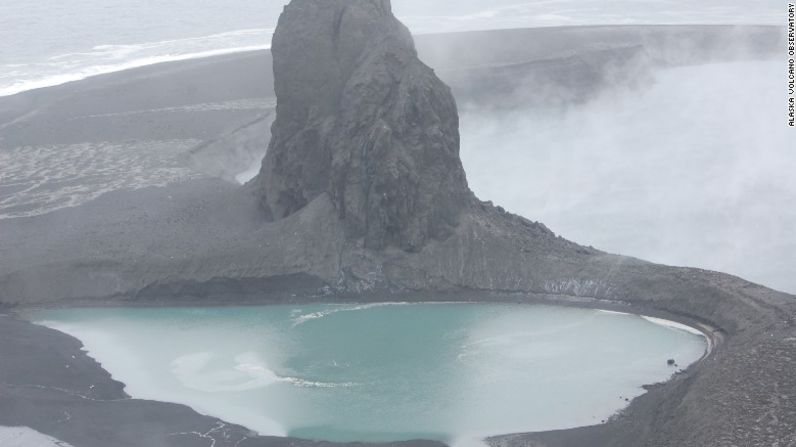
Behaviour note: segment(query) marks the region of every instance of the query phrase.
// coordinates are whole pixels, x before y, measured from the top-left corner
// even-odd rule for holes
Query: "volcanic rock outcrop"
[[[420,250],[429,239],[445,239],[456,226],[462,209],[472,201],[459,155],[458,113],[452,93],[418,57],[409,31],[393,16],[389,0],[295,0],[288,5],[281,16],[273,40],[274,74],[278,116],[272,128],[272,138],[256,183],[262,204],[270,219],[277,220],[290,216],[322,194],[328,194],[351,239],[362,240],[365,248],[378,250],[392,245],[411,252]]]

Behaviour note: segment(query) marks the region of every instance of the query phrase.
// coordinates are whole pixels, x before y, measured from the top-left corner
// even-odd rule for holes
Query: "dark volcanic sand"
[[[235,185],[210,176],[230,177],[241,165],[222,151],[241,137],[240,129],[266,128],[273,111],[269,52],[256,52],[147,67],[0,99],[0,152],[34,148],[65,158],[39,183],[38,192],[2,213],[23,216],[0,220],[0,304],[21,309],[34,305],[223,303],[234,295],[236,302],[418,299],[470,296],[477,300],[550,301],[556,303],[611,306],[715,328],[722,341],[707,359],[632,402],[624,413],[605,425],[546,433],[509,435],[489,439],[493,445],[590,446],[795,446],[796,442],[796,303],[794,297],[726,275],[700,270],[659,266],[603,253],[557,239],[538,227],[488,206],[466,217],[452,242],[435,245],[422,257],[397,255],[382,262],[384,277],[370,282],[370,261],[366,254],[348,254],[344,293],[326,296],[336,284],[339,229],[334,222],[317,222],[312,216],[323,215],[329,204],[319,201],[286,222],[264,225],[258,219],[254,198]],[[448,36],[423,37],[417,42],[422,57],[451,85],[458,101],[490,106],[507,101],[544,102],[546,97],[515,95],[531,86],[571,92],[570,101],[584,100],[606,83],[605,67],[672,65],[728,58],[729,41],[740,36],[754,58],[780,51],[773,28],[693,27],[591,27],[467,34],[465,39]],[[25,425],[76,446],[303,445],[310,442],[275,438],[246,438],[248,430],[197,414],[185,406],[129,399],[101,367],[81,352],[78,340],[10,317],[0,317],[0,425]],[[85,158],[102,161],[118,169],[98,183],[99,198],[77,197],[82,205],[42,214],[61,205],[43,202],[63,192],[63,182],[86,183],[87,178],[67,171],[74,161]],[[157,159],[157,166],[184,170],[178,183],[130,172],[141,160],[106,155],[114,145],[145,153],[147,161],[169,148],[183,148]],[[686,41],[696,51],[668,52]],[[24,166],[2,167],[29,178]],[[169,187],[129,190],[133,186],[160,185],[160,180]],[[0,188],[0,197],[14,196],[13,187]],[[97,144],[100,150],[92,153],[85,144]],[[478,261],[500,259],[503,265]],[[517,292],[509,297],[492,292]]]

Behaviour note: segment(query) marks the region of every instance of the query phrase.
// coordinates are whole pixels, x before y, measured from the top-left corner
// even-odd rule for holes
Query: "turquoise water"
[[[82,339],[89,353],[126,386],[132,397],[178,402],[261,433],[337,441],[389,441],[423,437],[459,444],[494,434],[555,429],[596,424],[626,405],[626,400],[642,393],[641,385],[668,379],[675,370],[666,360],[674,357],[682,368],[702,356],[707,344],[701,335],[655,323],[637,316],[582,309],[529,305],[450,304],[395,304],[182,308],[148,308],[80,309],[41,311],[33,320]]]

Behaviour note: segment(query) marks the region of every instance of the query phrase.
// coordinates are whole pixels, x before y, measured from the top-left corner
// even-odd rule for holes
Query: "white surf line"
[[[37,79],[19,81],[0,89],[0,97],[9,96],[23,92],[42,88],[51,87],[85,79],[96,76],[168,62],[175,62],[209,57],[244,52],[270,49],[270,44],[266,45],[255,45],[195,52],[178,55],[165,55],[144,57],[117,64],[96,65],[84,68],[73,73],[69,73],[45,76]]]

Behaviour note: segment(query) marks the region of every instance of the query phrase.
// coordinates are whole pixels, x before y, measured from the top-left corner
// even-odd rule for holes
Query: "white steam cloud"
[[[495,114],[464,108],[462,119],[462,155],[471,187],[483,200],[492,200],[514,212],[543,222],[562,236],[608,251],[631,255],[662,263],[699,267],[729,272],[784,291],[796,292],[796,175],[796,152],[793,135],[784,123],[783,63],[770,61],[711,64],[667,69],[656,73],[656,81],[637,89],[617,87],[584,104],[561,109],[527,109]]]

